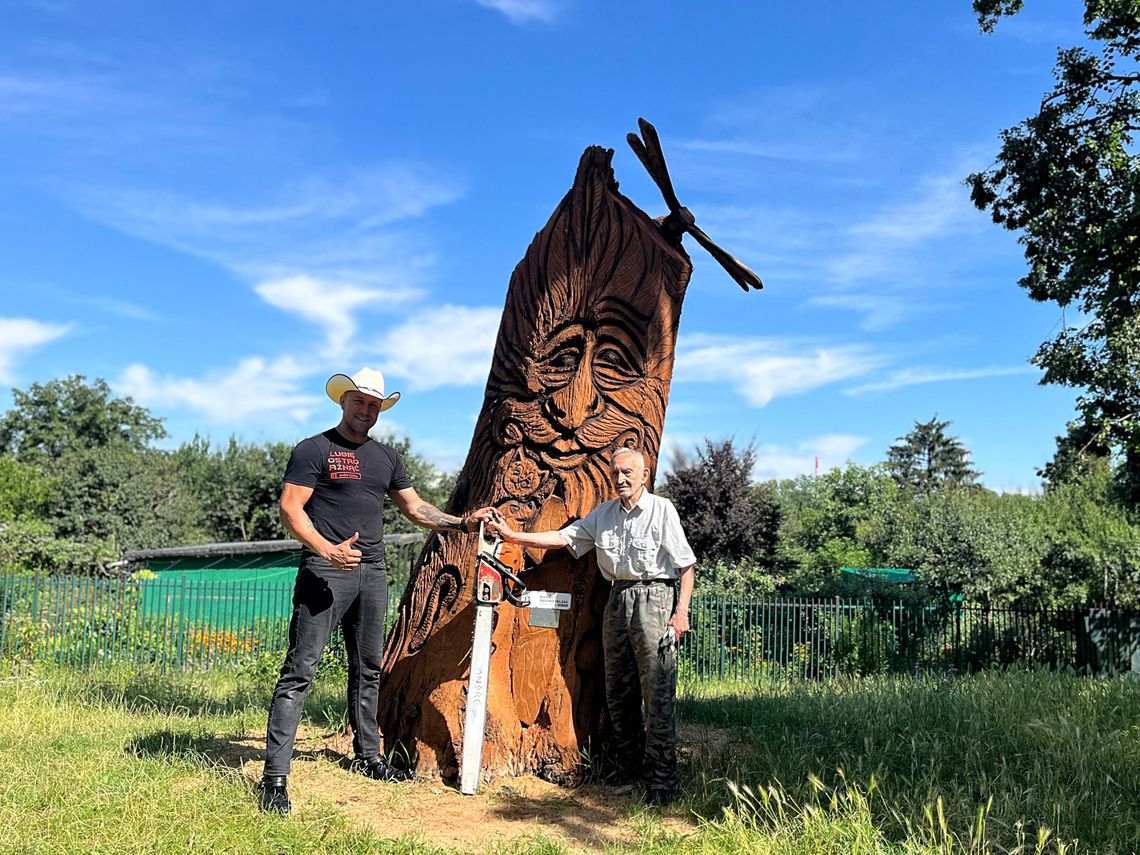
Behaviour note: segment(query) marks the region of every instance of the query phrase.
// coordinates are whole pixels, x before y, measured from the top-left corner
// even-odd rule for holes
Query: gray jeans
[[[294,607],[289,630],[289,646],[273,696],[268,719],[264,775],[269,776],[287,775],[290,771],[295,738],[305,701],[315,676],[317,665],[336,625],[341,625],[348,658],[348,719],[353,732],[353,750],[357,758],[370,758],[379,755],[379,736],[377,712],[387,601],[386,569],[382,563],[362,564],[350,571],[342,571],[320,558],[309,556],[303,559],[297,576],[293,599]]]
[[[675,790],[677,786],[675,708],[677,665],[676,645],[661,646],[674,608],[674,590],[671,583],[635,583],[617,582],[610,593],[603,619],[603,635],[607,704],[615,739],[616,762],[632,777],[639,771],[645,784],[652,789]]]

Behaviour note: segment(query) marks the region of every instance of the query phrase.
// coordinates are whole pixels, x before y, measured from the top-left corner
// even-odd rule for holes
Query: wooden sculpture
[[[757,276],[711,242],[673,193],[655,128],[641,119],[643,140],[630,133],[629,142],[663,193],[670,214],[655,222],[618,191],[611,164],[613,150],[592,146],[583,153],[573,185],[512,274],[483,403],[468,456],[447,509],[454,514],[492,504],[517,527],[533,530],[557,529],[614,495],[608,475],[609,456],[621,445],[640,449],[655,474],[672,371],[680,310],[693,267],[680,239],[686,232],[707,248],[745,290],[762,287]],[[495,616],[483,775],[532,773],[562,784],[578,781],[586,754],[599,752],[606,725],[600,624],[607,591],[592,554],[578,561],[561,551],[527,553],[526,582],[530,590],[571,592],[574,604],[555,629],[531,627],[527,610],[501,604]],[[471,591],[476,545],[472,535],[433,535],[414,568],[387,643],[379,717],[388,750],[398,745],[409,752],[420,773],[454,777],[463,734],[465,690],[473,620]]]

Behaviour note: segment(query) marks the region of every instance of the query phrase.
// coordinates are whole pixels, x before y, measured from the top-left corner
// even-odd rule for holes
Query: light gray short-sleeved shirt
[[[598,565],[603,576],[610,581],[639,581],[678,578],[681,570],[695,564],[695,557],[682,529],[677,511],[670,501],[644,490],[638,501],[627,513],[618,499],[604,502],[582,519],[558,530],[575,557],[581,557],[591,548],[596,548]]]

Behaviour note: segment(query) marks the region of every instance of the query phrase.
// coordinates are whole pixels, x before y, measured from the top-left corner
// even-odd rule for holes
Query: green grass
[[[712,816],[725,806],[724,780],[760,793],[773,784],[780,797],[800,805],[831,804],[835,794],[867,794],[866,811],[891,839],[944,837],[943,829],[952,829],[966,843],[975,838],[1005,850],[1037,839],[1039,832],[1095,852],[1128,853],[1140,846],[1140,681],[1126,678],[1094,679],[1044,672],[989,673],[961,678],[866,678],[815,683],[784,683],[749,689],[723,685],[687,687],[680,703],[681,719],[722,729],[726,739],[690,768],[694,808]],[[750,815],[763,820],[771,811],[754,809]]]
[[[1131,853],[1140,842],[1140,681],[1010,673],[937,680],[885,678],[811,684],[689,686],[679,707],[694,749],[681,766],[686,800],[670,816],[706,818],[688,828],[630,805],[638,843],[612,853],[833,853],[1070,852]],[[0,853],[446,853],[423,839],[389,840],[352,826],[333,801],[319,802],[285,819],[260,814],[239,764],[250,756],[245,737],[263,732],[268,675],[255,669],[199,675],[70,673],[41,667],[4,670],[0,664]],[[327,678],[315,687],[309,724],[338,725],[344,720],[340,679]],[[569,849],[536,831],[533,837],[500,848],[501,855],[556,855]]]

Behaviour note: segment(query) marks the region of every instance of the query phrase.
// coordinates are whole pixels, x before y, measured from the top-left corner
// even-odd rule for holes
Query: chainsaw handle
[[[517,576],[512,572],[506,564],[496,557],[493,557],[496,569],[507,579],[516,585],[525,593],[526,587],[525,583]]]
[[[520,608],[530,607],[525,583],[513,573],[509,566],[492,552],[481,554],[481,558],[491,565],[500,575],[504,579],[502,587],[504,598],[513,605]],[[498,541],[497,537],[487,538],[484,534],[484,523],[480,519],[479,530],[480,542],[487,541]]]
[[[517,576],[511,570],[501,559],[493,555],[483,554],[482,559],[492,566],[504,579],[503,588],[504,598],[513,605],[520,608],[530,607],[525,583]]]
[[[510,586],[504,585],[503,591],[505,599],[513,605],[519,608],[528,608],[530,604],[529,596],[525,590],[525,586],[520,595],[516,595]]]

